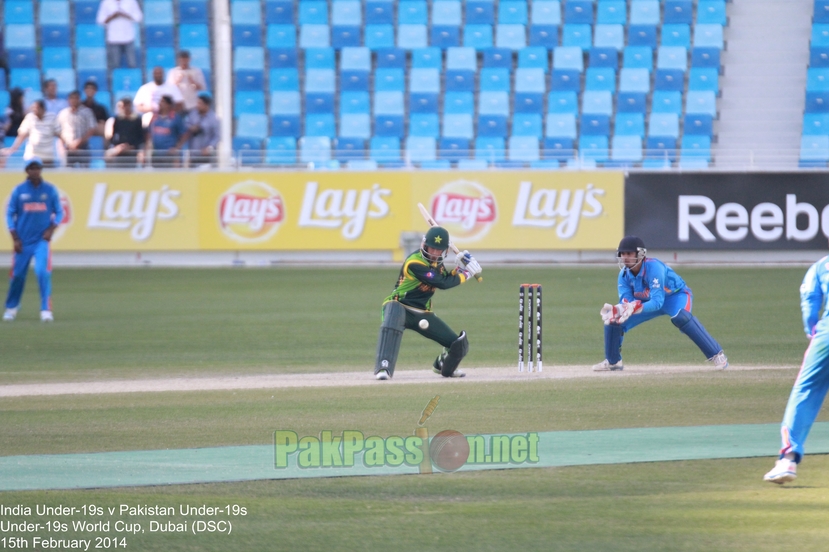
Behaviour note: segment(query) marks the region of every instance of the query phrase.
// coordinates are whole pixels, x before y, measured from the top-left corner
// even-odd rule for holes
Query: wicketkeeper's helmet
[[[647,251],[644,243],[642,239],[636,236],[626,236],[621,240],[617,249],[617,262],[620,268],[624,269],[625,265],[621,257],[621,253],[626,252],[632,252],[637,254],[637,265],[646,257]]]
[[[439,263],[443,261],[446,251],[449,247],[449,234],[447,230],[438,226],[436,226],[429,229],[423,238],[421,250],[424,257],[431,262],[435,262]],[[430,247],[441,251],[437,258],[427,252],[426,247]]]

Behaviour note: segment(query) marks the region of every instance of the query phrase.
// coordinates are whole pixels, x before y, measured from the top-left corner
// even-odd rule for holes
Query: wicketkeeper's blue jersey
[[[821,309],[823,309],[823,318],[827,318],[828,311],[826,303],[829,298],[829,256],[825,256],[810,267],[805,275],[800,288],[801,304],[802,315],[805,333],[810,337],[815,334],[815,328],[820,318]]]
[[[634,275],[627,267],[621,270],[618,277],[618,289],[620,301],[625,300],[629,302],[639,299],[643,304],[643,313],[658,311],[662,308],[666,297],[674,294],[686,288],[684,280],[669,267],[659,260],[645,257],[638,275]]]
[[[43,234],[51,224],[59,225],[64,215],[56,188],[50,184],[42,182],[36,187],[28,180],[14,188],[10,198],[7,210],[7,224],[10,231],[15,231],[25,246],[36,243],[42,238]]]

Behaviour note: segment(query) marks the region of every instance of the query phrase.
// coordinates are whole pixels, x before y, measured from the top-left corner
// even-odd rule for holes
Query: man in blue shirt
[[[7,223],[14,245],[14,252],[11,279],[3,320],[10,321],[15,319],[21,299],[30,262],[34,257],[34,270],[39,283],[41,298],[41,320],[45,322],[53,321],[51,302],[51,258],[49,242],[56,227],[60,224],[64,215],[57,190],[54,186],[42,180],[41,175],[43,164],[39,158],[32,158],[26,165],[27,180],[16,187],[10,197],[7,212]]]
[[[719,370],[728,367],[728,360],[721,347],[708,333],[696,317],[691,314],[693,297],[691,290],[680,276],[659,260],[646,257],[647,251],[643,241],[635,236],[628,236],[622,239],[617,250],[617,258],[621,270],[618,277],[619,305],[605,304],[600,313],[604,322],[606,360],[593,366],[593,371],[614,371],[623,369],[621,347],[625,332],[642,323],[663,315],[669,315],[672,323],[698,346],[708,360]]]
[[[800,288],[802,318],[805,333],[810,342],[805,354],[800,371],[794,384],[786,407],[781,427],[782,445],[778,460],[773,469],[763,476],[765,481],[780,484],[792,481],[796,478],[796,468],[804,453],[804,444],[829,389],[829,303],[829,256],[824,256],[807,270]]]

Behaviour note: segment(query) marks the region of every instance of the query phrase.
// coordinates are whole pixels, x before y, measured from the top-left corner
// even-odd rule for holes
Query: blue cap
[[[31,166],[36,165],[40,168],[43,168],[43,163],[40,157],[32,157],[32,158],[28,160],[25,166],[25,169],[28,170]]]

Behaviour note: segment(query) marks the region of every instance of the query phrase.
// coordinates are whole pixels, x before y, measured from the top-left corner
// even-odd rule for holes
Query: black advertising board
[[[641,236],[649,249],[787,250],[792,249],[826,249],[829,232],[829,173],[810,173],[759,173],[628,174],[625,185],[625,234]]]

